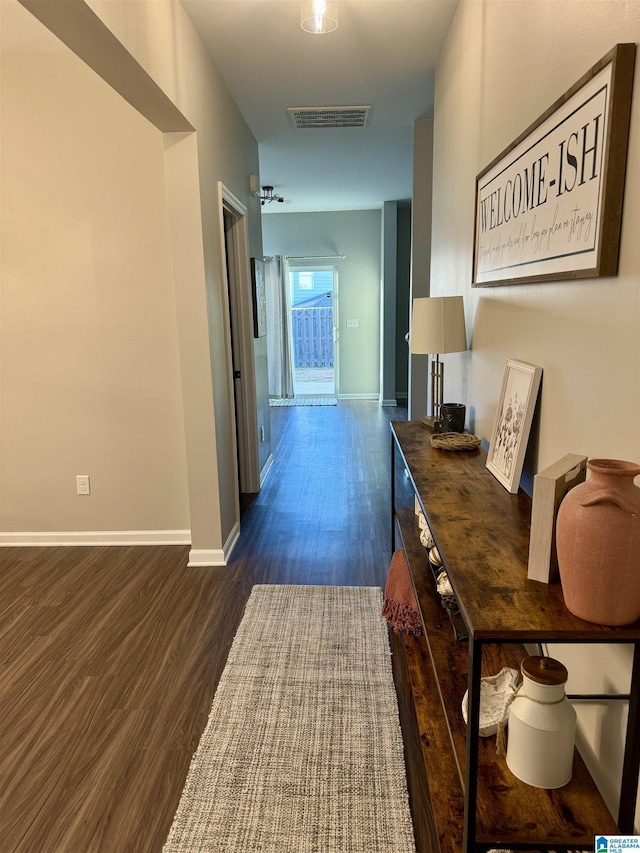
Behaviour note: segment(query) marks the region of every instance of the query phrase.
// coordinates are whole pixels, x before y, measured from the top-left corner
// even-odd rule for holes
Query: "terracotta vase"
[[[640,618],[640,488],[634,485],[634,478],[640,474],[640,466],[627,461],[595,459],[586,463],[592,478],[570,490],[560,505],[557,518],[556,539],[559,569],[565,603],[570,612],[586,621],[609,626],[627,625]]]

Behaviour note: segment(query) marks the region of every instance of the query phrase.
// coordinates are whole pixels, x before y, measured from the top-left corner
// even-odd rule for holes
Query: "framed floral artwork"
[[[509,492],[515,494],[518,490],[542,374],[542,368],[520,361],[507,359],[503,381],[486,463],[487,468]]]

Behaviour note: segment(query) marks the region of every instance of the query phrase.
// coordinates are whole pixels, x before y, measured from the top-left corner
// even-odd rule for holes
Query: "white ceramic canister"
[[[517,778],[533,786],[548,789],[560,788],[570,781],[572,774],[576,721],[576,712],[566,697],[564,688],[568,675],[563,663],[548,657],[532,656],[525,659],[521,665],[523,680],[519,690],[510,706],[508,724],[507,766]]]

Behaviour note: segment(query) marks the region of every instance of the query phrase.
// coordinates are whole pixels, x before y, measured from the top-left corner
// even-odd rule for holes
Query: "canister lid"
[[[568,676],[568,672],[565,666],[560,662],[554,659],[543,656],[530,656],[523,660],[521,664],[521,670],[523,675],[538,683],[546,685],[557,685],[564,684],[567,680]]]

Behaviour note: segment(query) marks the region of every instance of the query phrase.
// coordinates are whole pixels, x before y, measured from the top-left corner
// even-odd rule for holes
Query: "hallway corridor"
[[[3,672],[0,682],[0,779],[0,853],[161,853],[192,757],[207,719],[215,690],[252,586],[257,583],[289,583],[384,586],[390,555],[390,418],[403,418],[402,409],[381,409],[376,403],[348,401],[333,407],[273,409],[274,463],[264,488],[245,514],[241,536],[228,568],[187,568],[187,547],[0,548],[0,644]],[[409,779],[421,824],[428,811],[423,799],[423,780],[412,781],[412,765],[422,767],[420,743],[413,741],[409,748]],[[393,654],[402,715],[407,676],[401,669],[403,655]],[[423,839],[428,837],[428,817],[417,831]],[[399,650],[398,638],[392,635],[392,649]],[[430,849],[419,837],[418,851]]]
[[[241,537],[230,562],[230,568],[242,574],[248,588],[255,583],[299,583],[384,586],[390,553],[389,531],[390,493],[390,419],[406,419],[406,409],[382,408],[373,401],[340,401],[336,407],[296,407],[271,409],[274,464],[261,492],[243,518]]]

